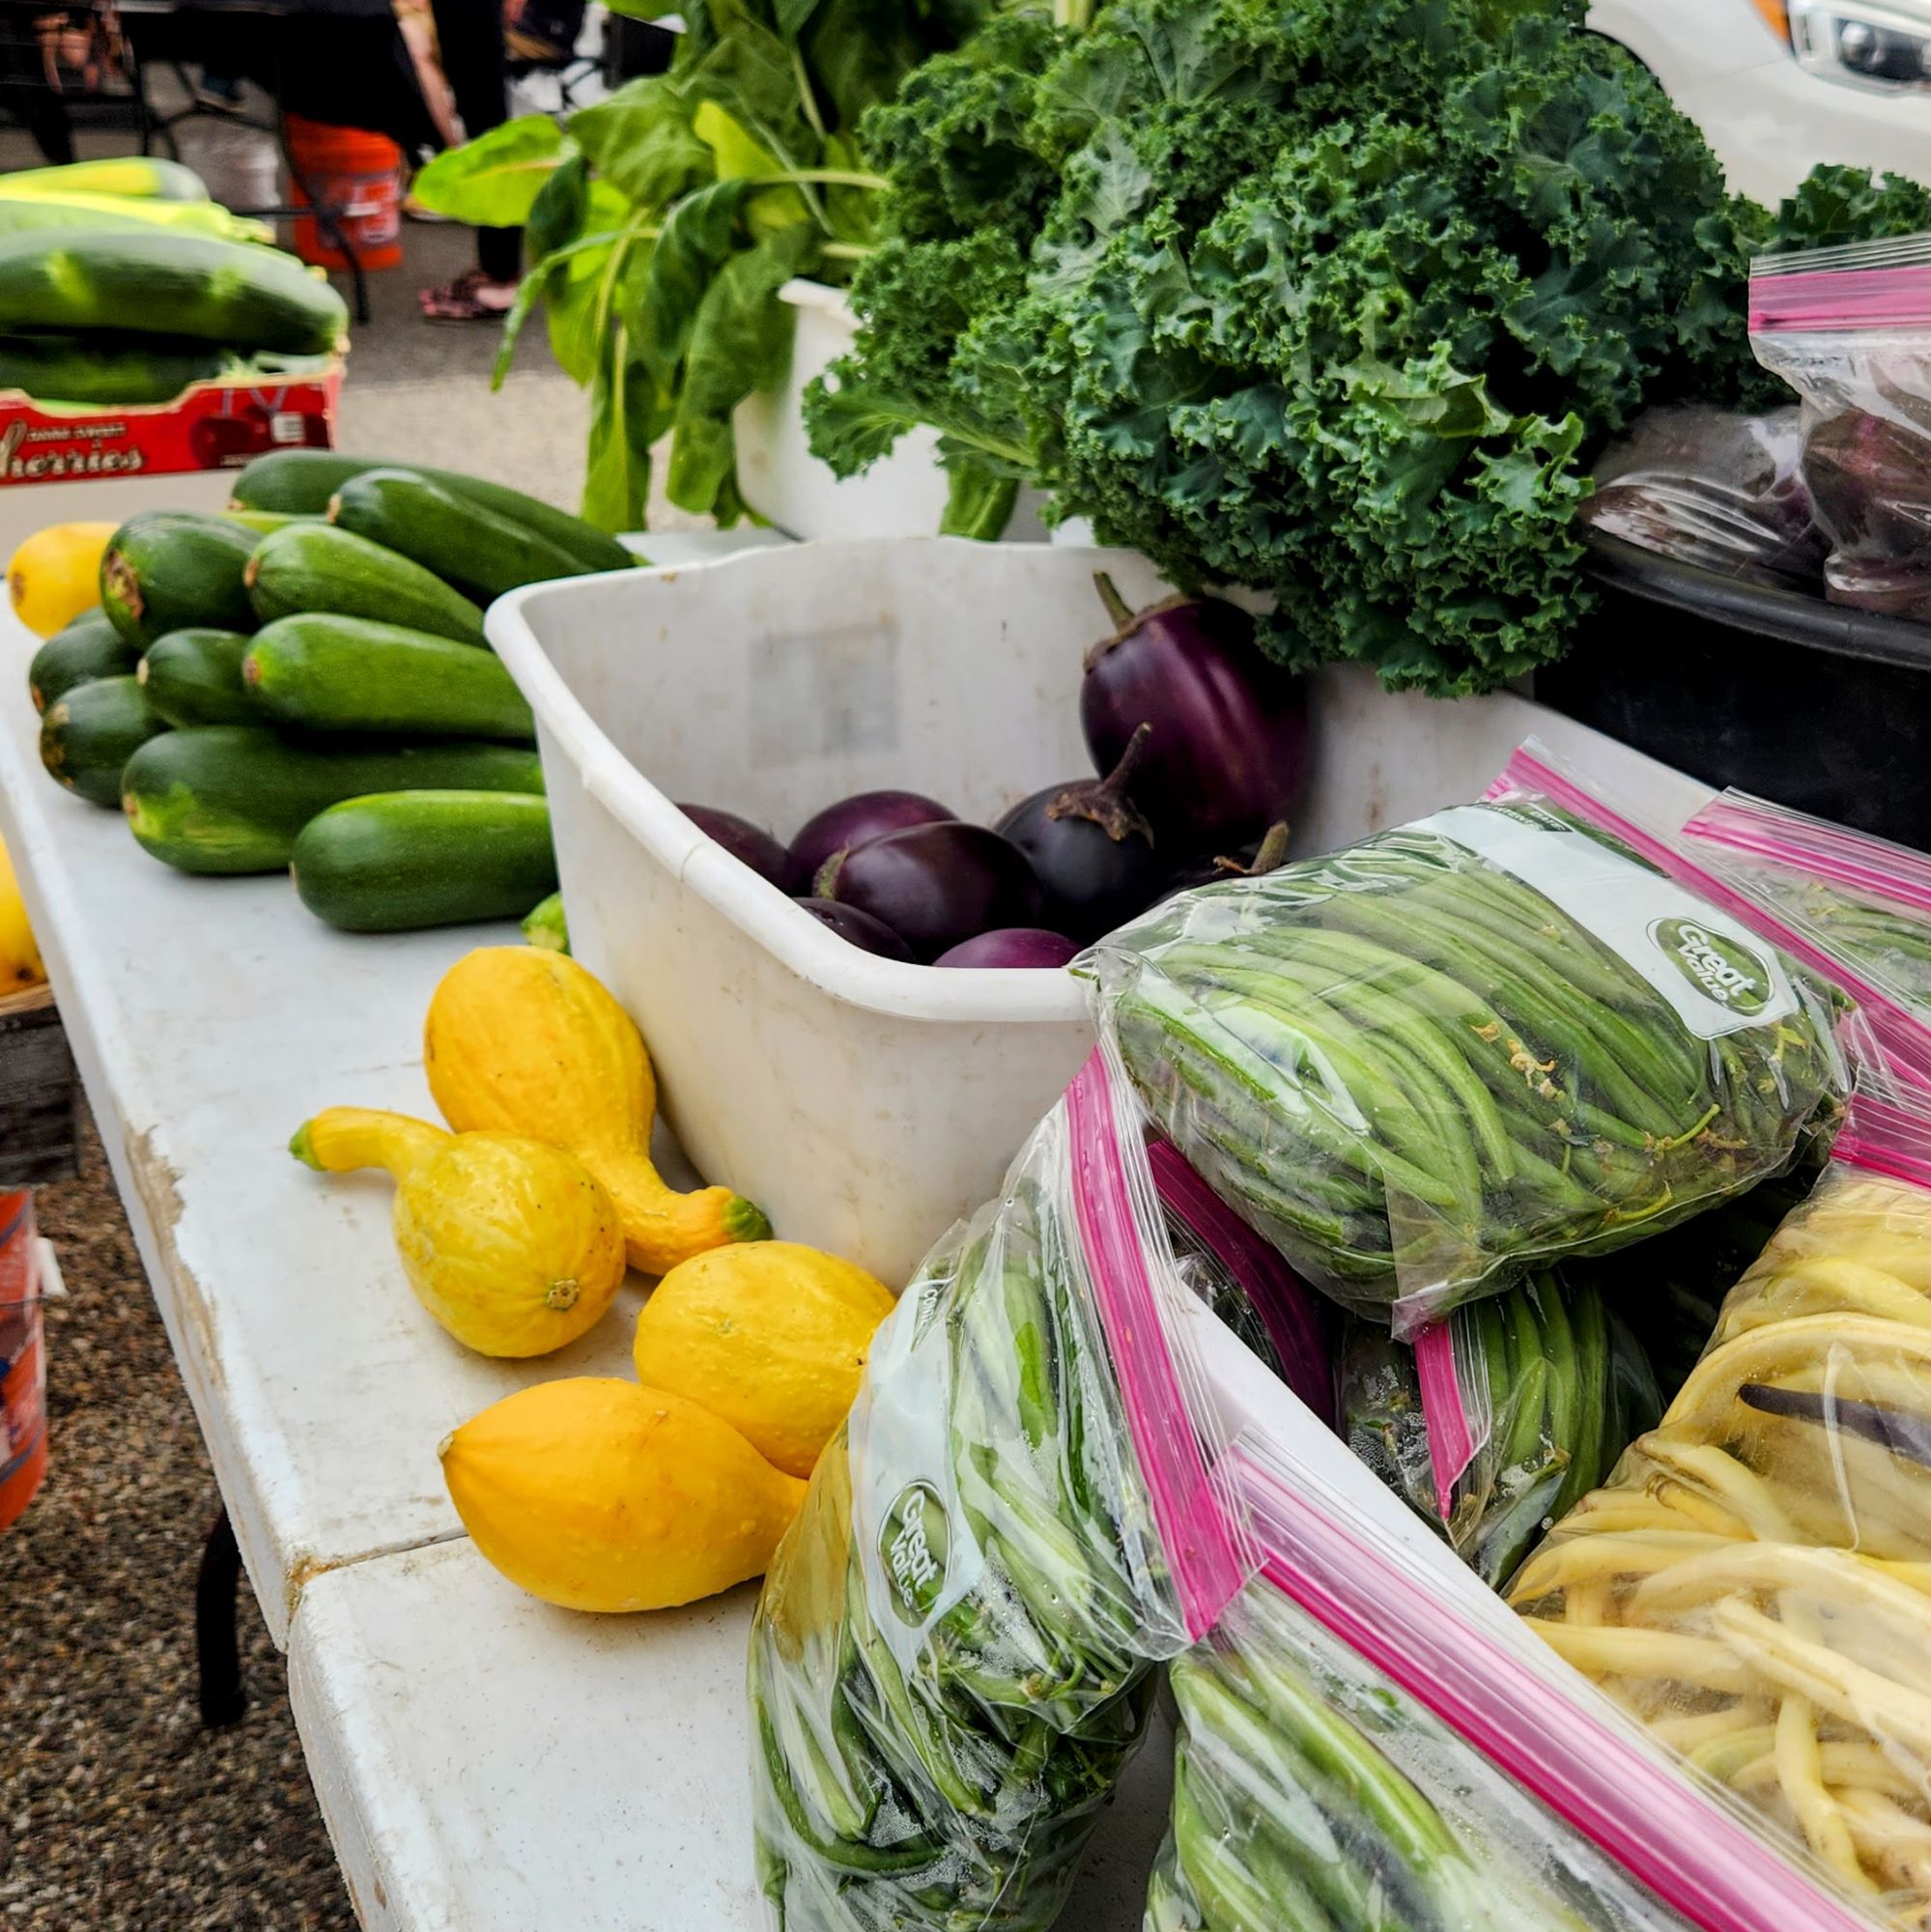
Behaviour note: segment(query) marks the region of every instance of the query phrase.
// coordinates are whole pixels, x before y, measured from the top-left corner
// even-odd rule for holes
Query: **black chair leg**
[[[204,1725],[213,1728],[232,1724],[241,1718],[247,1701],[241,1669],[237,1615],[241,1565],[238,1547],[225,1506],[216,1517],[206,1542],[196,1582],[195,1622],[200,1713]]]

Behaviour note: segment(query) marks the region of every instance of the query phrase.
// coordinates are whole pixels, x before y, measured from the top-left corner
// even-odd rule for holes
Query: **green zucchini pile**
[[[44,766],[60,783],[94,804],[122,810],[143,849],[185,873],[244,874],[290,869],[303,904],[328,923],[353,931],[387,931],[524,915],[557,884],[530,708],[485,640],[482,605],[520,583],[630,565],[631,555],[606,534],[519,492],[451,472],[303,450],[268,454],[241,471],[229,513],[142,512],[118,528],[101,560],[100,604],[44,641],[29,668]]]
[[[347,310],[322,273],[276,247],[268,225],[235,215],[210,199],[201,180],[182,165],[144,156],[41,169],[0,178],[0,390],[22,391],[37,403],[90,408],[162,404],[196,381],[270,370],[280,378],[322,366],[346,343]]]
[[[1836,1117],[1847,1086],[1831,992],[1670,884],[1622,845],[1551,809],[1482,804],[1377,835],[1341,852],[1178,897],[1112,935],[1092,955],[1101,1019],[1157,1121],[1200,1174],[1309,1279],[1346,1306],[1409,1336],[1463,1300],[1501,1290],[1546,1259],[1609,1251],[1664,1229],[1786,1167],[1810,1124]],[[1467,841],[1537,851],[1530,869],[1554,862],[1610,915],[1638,909],[1619,946]],[[1707,1033],[1685,1016],[1685,1001],[1710,1008],[1730,999]]]

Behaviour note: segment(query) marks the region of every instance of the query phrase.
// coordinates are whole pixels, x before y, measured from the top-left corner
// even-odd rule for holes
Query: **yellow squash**
[[[851,1263],[801,1244],[769,1241],[713,1250],[680,1264],[663,1278],[639,1317],[633,1352],[641,1381],[680,1394],[732,1424],[773,1464],[796,1477],[809,1477],[825,1443],[845,1418],[858,1388],[873,1333],[895,1303],[886,1285]]]
[[[656,1100],[651,1065],[639,1029],[590,972],[567,955],[530,946],[474,950],[450,969],[435,991],[425,1023],[424,1058],[431,1092],[452,1128],[525,1135],[572,1151],[608,1190],[618,1208],[632,1264],[660,1275],[693,1255],[730,1243],[764,1239],[771,1232],[762,1210],[725,1187],[712,1186],[687,1194],[671,1189],[653,1168],[647,1151]]]
[[[99,570],[102,556],[118,525],[104,522],[81,522],[46,526],[21,542],[8,565],[8,585],[14,611],[28,629],[44,639],[99,603]]]
[[[383,1166],[396,1180],[393,1232],[407,1276],[423,1306],[459,1341],[488,1356],[525,1357],[551,1352],[587,1331],[607,1310],[625,1273],[624,1247],[614,1206],[593,1177],[566,1151],[532,1140],[491,1134],[454,1134],[404,1115],[340,1106],[326,1110],[297,1131],[290,1151],[327,1173]]]
[[[31,928],[11,858],[4,845],[0,843],[0,994],[19,992],[45,981],[46,972]]]
[[[440,1448],[445,1483],[463,1523],[483,1555],[506,1577],[546,1602],[578,1610],[619,1612],[673,1606],[720,1592],[762,1573],[804,1496],[805,1485],[774,1468],[728,1424],[676,1395],[613,1378],[575,1378],[525,1388],[500,1401],[447,1436]]]

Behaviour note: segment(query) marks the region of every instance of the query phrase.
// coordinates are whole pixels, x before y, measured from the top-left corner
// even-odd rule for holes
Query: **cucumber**
[[[395,931],[514,917],[557,882],[547,801],[543,796],[474,790],[421,790],[362,796],[332,806],[308,822],[296,840],[291,867],[298,895],[310,911],[333,926],[352,931]]]
[[[370,619],[307,612],[275,620],[256,635],[240,670],[254,716],[274,724],[316,731],[355,731],[419,736],[465,736],[530,742],[534,735],[532,713],[508,671],[493,654],[451,639]]]
[[[144,649],[166,633],[194,625],[251,631],[255,625],[245,576],[258,536],[222,517],[174,511],[139,513],[117,528],[101,558],[101,607],[123,638]]]
[[[125,329],[214,342],[243,354],[263,349],[310,355],[340,348],[346,340],[347,306],[327,282],[280,250],[157,229],[144,232],[105,230],[69,234],[51,244],[44,231],[0,238],[0,333]]]
[[[42,642],[29,668],[30,694],[36,710],[43,713],[67,692],[83,683],[134,672],[141,657],[138,648],[123,639],[102,611],[97,608],[84,612]]]
[[[326,524],[294,523],[261,539],[246,568],[246,581],[255,614],[264,622],[304,612],[326,612],[378,620],[476,645],[486,645],[480,608],[418,564],[362,537]]]
[[[254,723],[257,717],[242,687],[241,665],[250,640],[241,633],[207,627],[190,627],[165,635],[149,647],[137,672],[152,707],[173,726]]]
[[[33,195],[43,190],[73,191],[131,198],[202,203],[210,199],[208,186],[192,170],[180,162],[152,156],[134,156],[101,158],[25,169],[0,177],[0,196]]]
[[[400,461],[352,457],[317,450],[296,449],[270,452],[253,460],[239,473],[231,498],[240,507],[311,514],[322,513],[347,481],[371,469],[409,469],[536,532],[578,557],[582,571],[600,571],[635,567],[639,560],[611,536],[580,518],[507,486],[447,470]]]
[[[253,533],[258,538],[270,534],[293,524],[316,524],[325,520],[317,516],[231,508],[221,511],[223,518]]]
[[[52,335],[0,337],[0,390],[19,390],[38,401],[121,405],[152,404],[174,400],[189,384],[218,376],[228,361],[219,350],[199,344],[144,344],[125,336],[93,338]]]
[[[460,740],[440,745],[382,748],[318,746],[290,739],[263,725],[208,725],[175,731],[147,744],[128,762],[122,779],[123,804],[137,841],[154,856],[186,872],[231,874],[279,870],[288,864],[298,832],[317,813],[341,800],[379,792],[452,788],[541,793],[541,764],[534,751]]]
[[[111,808],[120,803],[123,768],[141,746],[167,730],[165,723],[152,708],[136,676],[121,674],[74,686],[51,705],[41,722],[40,748],[43,765],[57,781],[96,805]]]
[[[527,913],[521,923],[520,928],[527,944],[567,954],[570,951],[566,916],[560,891],[552,893]]]
[[[583,574],[583,564],[570,552],[537,532],[410,469],[396,468],[369,469],[346,481],[329,504],[330,523],[388,547],[471,592],[481,604],[526,583]]]

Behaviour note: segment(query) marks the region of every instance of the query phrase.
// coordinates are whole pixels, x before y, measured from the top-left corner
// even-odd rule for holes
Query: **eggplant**
[[[815,895],[858,909],[886,923],[908,945],[915,958],[927,963],[965,941],[995,927],[1039,926],[1043,897],[1030,865],[1019,849],[987,828],[956,819],[918,824],[835,855],[818,873]]]
[[[1062,933],[1035,927],[1006,927],[983,932],[949,950],[932,963],[939,968],[1063,968],[1078,955],[1081,949]]]
[[[1234,856],[1198,856],[1187,861],[1164,880],[1158,897],[1166,899],[1180,892],[1235,879],[1259,877],[1279,868],[1287,860],[1291,831],[1286,821],[1276,821],[1262,839]]]
[[[799,897],[794,900],[821,923],[858,948],[879,956],[908,962],[912,960],[911,951],[897,933],[878,920],[853,906],[819,897]]]
[[[994,829],[1026,855],[1039,882],[1052,926],[1089,944],[1145,909],[1157,896],[1165,868],[1155,847],[1153,830],[1126,788],[1151,739],[1153,726],[1144,724],[1136,728],[1109,775],[1043,788],[1008,812]]]
[[[952,820],[957,815],[928,797],[907,791],[880,790],[854,795],[824,809],[801,826],[789,846],[807,880],[814,879],[826,863],[840,851],[855,849],[879,838],[915,825]]]
[[[792,854],[774,836],[731,811],[681,803],[678,807],[705,834],[783,893],[794,895],[803,888],[809,876],[799,867]]]
[[[1176,853],[1229,850],[1255,838],[1273,821],[1291,816],[1303,790],[1308,759],[1308,719],[1303,684],[1259,652],[1251,618],[1231,604],[1210,598],[1176,597],[1132,613],[1103,573],[1094,580],[1118,628],[1089,651],[1080,700],[1082,729],[1096,772],[1112,771],[1142,723],[1151,725],[1150,741],[1134,776],[1133,796],[1160,842]]]

